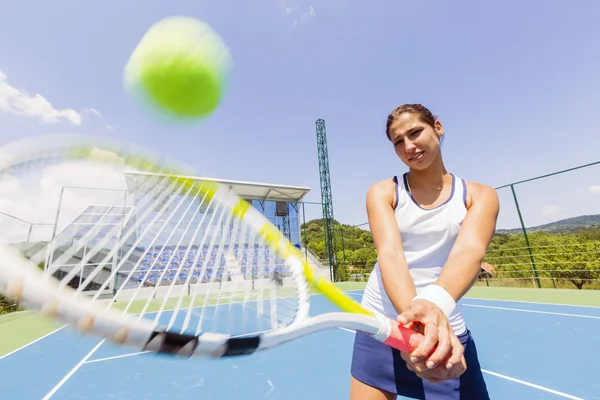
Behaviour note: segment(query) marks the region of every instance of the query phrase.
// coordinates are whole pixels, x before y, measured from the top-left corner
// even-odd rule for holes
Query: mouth
[[[424,152],[422,151],[416,153],[407,159],[410,161],[417,161],[423,158]]]

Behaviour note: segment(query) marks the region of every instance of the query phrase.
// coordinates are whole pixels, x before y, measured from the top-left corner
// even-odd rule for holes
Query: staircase
[[[318,256],[302,243],[301,244],[301,252],[306,258],[309,264],[313,269],[316,273],[316,275],[323,278],[328,281],[331,281],[330,274],[330,269],[328,265],[324,265],[318,257]]]

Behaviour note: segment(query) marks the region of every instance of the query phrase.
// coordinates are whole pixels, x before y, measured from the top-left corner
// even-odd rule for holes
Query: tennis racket
[[[234,193],[226,184],[213,179],[196,177],[192,169],[132,146],[75,136],[44,136],[11,144],[0,151],[0,212],[26,220],[51,217],[54,232],[46,239],[24,238],[18,229],[7,222],[2,224],[0,248],[0,291],[23,307],[64,322],[81,332],[144,351],[183,356],[221,357],[252,354],[325,329],[342,328],[365,332],[378,340],[402,351],[409,352],[418,346],[424,336],[386,317],[367,310],[337,287],[319,275],[319,268],[311,267],[302,253],[254,206]],[[310,295],[319,293],[342,311],[310,317]]]

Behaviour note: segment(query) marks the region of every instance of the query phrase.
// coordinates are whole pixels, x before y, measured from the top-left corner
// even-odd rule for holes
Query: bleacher
[[[237,275],[245,280],[269,278],[273,274],[277,274],[282,277],[290,276],[289,267],[284,266],[284,261],[276,256],[271,250],[267,250],[258,245],[235,244],[231,246],[224,245],[220,253],[218,247],[202,246],[193,245],[189,248],[178,248],[174,246],[155,247],[147,250],[143,248],[138,250],[145,252],[136,276],[137,281],[154,286],[158,280],[162,280],[161,284],[176,281],[186,282],[191,273],[190,283],[232,281]]]
[[[199,290],[210,290],[211,284],[218,284],[220,288],[229,286],[228,282],[237,289],[245,281],[253,288],[266,284],[275,278],[290,279],[290,269],[273,252],[254,242],[252,238],[230,237],[227,229],[217,234],[216,240],[226,239],[233,241],[228,245],[214,243],[209,244],[190,236],[178,241],[171,238],[170,231],[180,224],[166,219],[177,218],[184,225],[192,226],[202,213],[212,211],[199,199],[188,198],[198,206],[182,208],[176,213],[166,212],[158,224],[167,223],[164,233],[145,235],[156,228],[147,224],[126,240],[136,247],[131,251],[124,249],[104,260],[109,252],[112,240],[127,232],[137,220],[137,216],[147,210],[146,197],[136,195],[154,174],[127,171],[125,176],[130,202],[115,204],[102,204],[99,199],[86,207],[76,216],[70,208],[58,209],[59,218],[65,213],[64,219],[70,222],[59,228],[46,266],[60,273],[68,272],[83,256],[78,254],[61,258],[63,243],[69,247],[74,239],[82,244],[82,252],[86,251],[87,243],[107,239],[107,248],[101,250],[89,260],[88,265],[78,275],[80,281],[85,280],[94,269],[97,262],[103,261],[105,265],[99,275],[93,278],[92,284],[106,282],[105,274],[115,273],[112,269],[117,266],[114,282],[104,291],[134,289],[141,284],[149,289],[164,286],[178,285],[178,290],[205,283]],[[250,203],[270,220],[293,243],[300,247],[300,233],[299,204],[310,189],[304,187],[226,180],[218,180]],[[166,203],[152,206],[156,212],[161,207],[167,208],[176,203]],[[207,225],[203,227],[201,235],[209,235],[206,230],[215,228]],[[162,291],[153,290],[153,296]],[[90,201],[95,198],[90,191]],[[205,181],[211,178],[197,178]]]

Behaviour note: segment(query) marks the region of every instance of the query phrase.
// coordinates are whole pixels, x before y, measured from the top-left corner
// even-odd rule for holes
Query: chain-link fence
[[[4,243],[8,243],[19,248],[26,254],[35,251],[36,243],[45,242],[51,240],[54,224],[50,222],[32,222],[5,212],[0,212],[0,231],[1,239]],[[4,295],[0,294],[0,315],[16,311],[18,307],[15,301],[7,299]]]
[[[496,188],[501,205],[496,232],[483,263],[477,285],[519,287],[583,289],[600,289],[600,161],[500,186]],[[354,226],[335,224],[336,262],[332,268],[337,268],[336,281],[366,281],[376,262],[376,254],[368,228],[368,223]],[[321,214],[303,226],[303,239],[313,251],[321,257],[329,269],[329,264],[325,256]],[[315,212],[321,203],[313,203]]]
[[[497,230],[485,259],[484,269],[478,284],[492,286],[586,289],[600,289],[600,264],[598,258],[600,251],[600,162],[598,162],[509,184],[497,188],[501,206]]]

